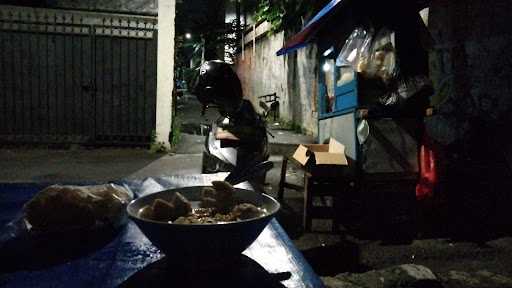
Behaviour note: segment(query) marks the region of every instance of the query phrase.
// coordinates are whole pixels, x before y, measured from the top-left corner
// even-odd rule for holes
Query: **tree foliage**
[[[299,30],[302,26],[302,20],[310,17],[328,2],[328,0],[260,0],[259,4],[256,11],[255,16],[256,21],[268,21],[271,25],[270,33],[274,33],[283,30]]]

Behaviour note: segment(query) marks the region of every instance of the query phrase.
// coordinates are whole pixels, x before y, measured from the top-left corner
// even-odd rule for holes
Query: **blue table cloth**
[[[146,287],[324,287],[320,280],[278,223],[274,218],[258,238],[243,254],[236,262],[229,266],[217,267],[210,271],[179,271],[170,269],[166,264],[166,256],[153,246],[132,221],[100,247],[79,257],[72,257],[68,260],[37,268],[14,268],[7,263],[1,263],[6,267],[12,269],[0,269],[0,287]],[[130,188],[137,196],[171,188],[207,185],[214,179],[222,179],[224,175],[200,175],[151,178],[139,181],[123,181],[118,183]],[[46,185],[22,184],[0,184],[0,228],[16,217],[25,202]],[[20,259],[29,263],[32,259]],[[0,233],[4,233],[6,228],[0,229]],[[0,252],[3,245],[0,241]]]

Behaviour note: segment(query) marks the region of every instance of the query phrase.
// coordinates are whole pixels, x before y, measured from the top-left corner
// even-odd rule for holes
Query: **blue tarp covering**
[[[278,51],[277,54],[278,56],[283,55],[301,48],[306,46],[316,33],[321,27],[325,19],[324,15],[325,16],[331,12],[334,7],[341,3],[347,0],[333,0],[325,6],[322,10],[318,12],[300,32],[294,35],[291,39],[287,41],[283,48]]]
[[[256,241],[241,255],[239,264],[232,267],[221,267],[222,273],[209,273],[205,270],[201,271],[190,270],[184,271],[175,271],[167,267],[167,258],[147,239],[131,220],[121,230],[106,234],[103,230],[74,235],[63,233],[34,238],[29,235],[16,235],[15,226],[5,224],[18,218],[24,204],[47,184],[0,184],[0,264],[0,287],[108,287],[253,287],[324,287],[320,279],[314,272],[277,221],[273,219]],[[121,181],[117,183],[133,191],[135,195],[140,196],[172,188],[209,185],[216,174],[203,174],[149,178],[142,180]],[[48,255],[46,248],[59,252]]]
[[[277,52],[278,56],[289,53],[305,46],[314,41],[318,44],[320,49],[326,49],[333,47],[338,50],[342,48],[347,38],[356,27],[369,25],[376,29],[386,27],[396,32],[398,45],[403,45],[398,50],[402,60],[408,61],[408,57],[412,60],[419,58],[414,53],[429,48],[432,44],[432,39],[418,12],[425,6],[417,1],[405,0],[391,0],[387,1],[365,0],[332,0],[312,18],[302,30],[286,41],[284,46]],[[422,47],[415,45],[421,42]]]

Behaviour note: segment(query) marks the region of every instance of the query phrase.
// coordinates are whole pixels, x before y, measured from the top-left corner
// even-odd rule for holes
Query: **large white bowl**
[[[256,240],[259,235],[280,209],[280,204],[270,196],[243,189],[235,189],[235,198],[238,203],[250,203],[265,209],[267,213],[262,217],[234,222],[215,224],[175,224],[155,221],[139,217],[138,213],[141,208],[152,203],[157,198],[170,201],[177,191],[191,201],[194,209],[199,205],[201,190],[205,187],[197,186],[167,190],[144,196],[133,201],[128,205],[127,210],[129,216],[136,224],[149,240],[165,254],[169,262],[185,266],[234,257],[237,257]]]

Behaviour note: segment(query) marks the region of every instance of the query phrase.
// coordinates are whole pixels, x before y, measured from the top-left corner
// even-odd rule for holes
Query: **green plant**
[[[260,1],[255,13],[255,18],[257,22],[266,21],[271,24],[270,33],[274,33],[285,29],[290,30],[296,30],[301,28],[303,20],[308,18],[324,6],[329,0],[260,0]]]
[[[152,154],[159,153],[166,153],[168,152],[168,148],[166,146],[164,142],[155,142],[157,143],[152,143],[150,147],[150,153],[154,153]]]
[[[286,13],[283,5],[273,5],[268,1],[263,1],[259,3],[257,10],[255,14],[255,18],[258,22],[263,21],[268,21],[271,25],[270,33],[274,33],[281,30],[283,22],[283,18]]]
[[[301,125],[293,121],[283,120],[279,120],[280,125],[282,128],[283,129],[292,131],[296,133],[303,134],[307,134],[307,130],[301,126]]]
[[[151,140],[150,147],[149,149],[150,153],[164,153],[168,152],[168,149],[164,142],[158,142],[157,139],[158,134],[157,133],[154,129],[151,133]]]
[[[151,133],[150,138],[150,142],[151,144],[156,143],[157,137],[157,135],[156,130],[152,130]]]
[[[186,82],[187,84],[187,88],[190,90],[192,90],[198,76],[199,76],[199,72],[197,71],[193,68],[188,68],[188,67],[183,69],[183,78]]]
[[[182,122],[180,117],[176,116],[175,116],[171,127],[172,131],[170,144],[172,149],[176,148],[176,147],[181,139],[181,126]]]

